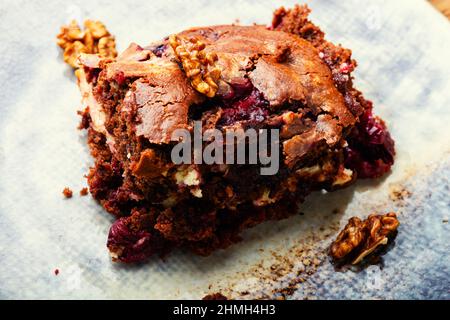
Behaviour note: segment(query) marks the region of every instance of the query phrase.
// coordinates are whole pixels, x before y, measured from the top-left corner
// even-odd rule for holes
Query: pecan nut
[[[399,225],[399,222],[395,213],[388,213],[384,215],[379,215],[373,214],[363,221],[357,217],[352,217],[333,243],[330,248],[330,254],[333,259],[340,260],[350,256],[353,257],[352,264],[358,264],[367,256],[373,252],[377,247],[387,244],[391,235],[395,233]]]
[[[173,50],[177,59],[181,62],[182,66],[194,89],[208,97],[214,97],[218,89],[218,83],[220,76],[220,70],[214,66],[218,58],[216,53],[210,52],[205,52],[206,45],[201,41],[193,37],[188,39],[175,35],[169,36],[169,43]]]

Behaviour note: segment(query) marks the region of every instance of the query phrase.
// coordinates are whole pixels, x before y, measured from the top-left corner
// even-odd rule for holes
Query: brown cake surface
[[[375,178],[388,171],[393,162],[393,142],[382,121],[372,115],[372,105],[353,86],[350,74],[356,65],[350,51],[325,41],[322,32],[307,19],[307,7],[298,6],[291,10],[279,9],[275,13],[272,27],[256,26],[215,26],[191,29],[146,47],[133,44],[116,58],[101,58],[95,55],[82,55],[79,59],[83,69],[78,73],[84,108],[82,126],[88,130],[89,144],[96,163],[89,173],[88,181],[91,193],[107,210],[118,218],[111,228],[108,240],[108,247],[114,259],[126,262],[143,261],[155,253],[163,254],[178,246],[190,249],[199,254],[207,254],[238,241],[240,231],[266,220],[280,219],[296,213],[298,206],[311,191],[323,189],[330,190],[347,186],[357,178]],[[192,133],[195,121],[201,121],[202,132],[213,128],[225,132],[241,129],[278,129],[280,133],[279,150],[280,157],[279,170],[275,175],[260,175],[261,164],[173,164],[170,153],[177,142],[172,135],[176,129],[185,129]]]

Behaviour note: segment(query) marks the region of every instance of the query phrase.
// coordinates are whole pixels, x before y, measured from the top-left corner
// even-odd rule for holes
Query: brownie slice
[[[78,74],[84,109],[80,126],[88,130],[88,141],[95,163],[88,176],[90,191],[106,210],[118,218],[110,230],[107,244],[114,261],[140,262],[155,254],[165,254],[175,247],[181,246],[203,256],[238,241],[241,231],[264,221],[282,219],[298,212],[298,206],[311,191],[324,189],[330,191],[347,186],[358,178],[376,178],[387,172],[393,163],[394,144],[382,120],[372,115],[372,105],[353,87],[351,73],[356,65],[350,51],[326,41],[322,32],[307,19],[309,11],[306,6],[298,6],[291,10],[280,9],[275,12],[272,27],[224,25],[190,29],[146,47],[133,44],[116,58],[101,58],[95,55],[82,55],[79,60],[83,67]],[[260,175],[261,164],[174,164],[171,159],[171,152],[176,142],[171,137],[176,129],[185,129],[192,133],[195,121],[201,121],[203,131],[213,128],[225,132],[240,129],[279,129],[280,168],[275,175]],[[187,62],[186,57],[199,57]]]

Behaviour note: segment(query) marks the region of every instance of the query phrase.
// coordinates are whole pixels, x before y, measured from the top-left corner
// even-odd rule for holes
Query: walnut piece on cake
[[[171,35],[169,38],[169,42],[178,60],[180,61],[187,76],[190,80],[193,87],[199,92],[210,98],[214,97],[218,89],[218,81],[220,77],[220,70],[215,67],[215,63],[218,59],[217,54],[210,52],[205,53],[205,44],[201,41],[194,37],[187,39],[181,36]]]

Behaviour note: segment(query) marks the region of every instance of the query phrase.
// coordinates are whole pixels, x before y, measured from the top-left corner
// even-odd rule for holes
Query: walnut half
[[[83,53],[98,54],[103,57],[109,57],[113,58],[117,56],[115,39],[108,31],[103,23],[99,21],[87,20],[84,23],[84,30],[81,29],[77,22],[74,19],[68,26],[62,26],[60,32],[57,36],[57,43],[64,51],[63,55],[64,61],[75,69],[80,67],[78,60],[79,55]]]
[[[388,213],[384,215],[379,215],[373,214],[363,221],[357,217],[352,217],[333,243],[330,248],[330,254],[333,259],[337,260],[341,260],[350,256],[353,257],[352,264],[358,264],[378,247],[387,244],[390,236],[397,230],[399,223],[395,213]]]
[[[218,81],[220,77],[220,70],[214,66],[218,58],[216,54],[212,52],[205,52],[205,44],[194,37],[188,39],[177,35],[171,35],[169,38],[169,43],[175,53],[176,57],[181,63],[186,75],[190,80],[192,86],[199,92],[209,97],[214,97],[218,89]]]

